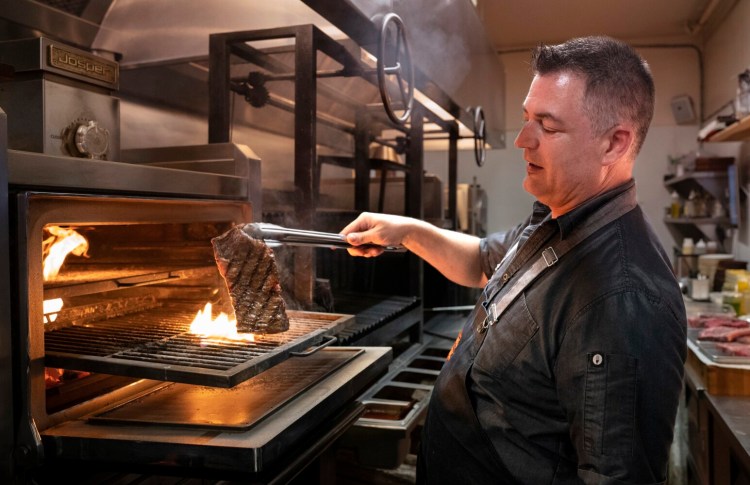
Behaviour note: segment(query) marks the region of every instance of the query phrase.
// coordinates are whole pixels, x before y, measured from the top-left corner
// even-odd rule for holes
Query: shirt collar
[[[594,213],[603,208],[613,199],[619,195],[628,192],[625,197],[626,201],[634,201],[636,196],[635,185],[634,178],[604,193],[592,198],[570,211],[555,219],[558,225],[561,239],[565,239],[572,229]],[[549,218],[551,211],[549,207],[535,200],[531,219],[532,223],[540,223]]]

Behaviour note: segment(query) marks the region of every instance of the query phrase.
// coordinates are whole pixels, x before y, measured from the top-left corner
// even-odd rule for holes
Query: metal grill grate
[[[372,333],[387,324],[405,315],[419,307],[420,301],[414,297],[368,295],[344,292],[335,294],[336,310],[349,314],[356,314],[355,322],[341,330],[337,335],[340,344],[349,345],[356,344],[357,339]]]
[[[290,352],[302,350],[312,345],[318,345],[322,339],[349,321],[350,317],[342,315],[289,311],[290,329],[282,333],[270,335],[255,335],[255,341],[239,341],[220,338],[206,338],[189,333],[189,327],[195,313],[171,304],[138,314],[122,316],[84,325],[76,325],[45,332],[45,365],[53,367],[222,387],[231,387],[255,375],[286,358]]]

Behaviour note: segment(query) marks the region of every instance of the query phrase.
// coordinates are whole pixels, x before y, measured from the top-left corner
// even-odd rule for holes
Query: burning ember
[[[55,299],[47,300],[43,300],[43,315],[44,313],[43,321],[45,324],[50,323],[55,321],[58,315],[56,314],[63,308],[63,301],[60,297]]]
[[[77,256],[87,257],[88,241],[81,235],[72,229],[66,229],[59,226],[51,226],[44,228],[52,235],[42,242],[43,255],[43,275],[44,281],[48,281],[56,277],[67,256],[71,253]]]
[[[240,340],[255,341],[254,333],[237,333],[237,320],[230,320],[227,314],[221,312],[216,319],[212,319],[212,304],[207,302],[203,310],[199,310],[190,327],[190,332],[205,337],[218,337],[235,340]]]
[[[64,382],[79,379],[91,375],[90,372],[69,370],[61,368],[55,368],[45,367],[45,387],[48,389],[58,386]]]

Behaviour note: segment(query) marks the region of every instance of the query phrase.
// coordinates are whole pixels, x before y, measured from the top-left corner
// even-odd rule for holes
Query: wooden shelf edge
[[[689,217],[677,218],[665,217],[664,220],[665,223],[676,224],[682,224],[703,225],[707,224],[728,225],[732,223],[728,217],[724,217],[716,218],[709,217],[687,218]]]
[[[675,176],[665,179],[664,182],[665,187],[669,187],[688,181],[698,181],[704,179],[725,179],[729,177],[727,171],[692,171],[680,176]]]
[[[750,139],[750,116],[747,116],[735,123],[716,133],[707,140],[705,141],[712,142],[735,141],[741,141]]]

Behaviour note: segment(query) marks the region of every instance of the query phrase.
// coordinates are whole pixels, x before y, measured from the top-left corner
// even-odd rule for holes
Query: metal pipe
[[[317,121],[337,129],[350,133],[354,133],[355,125],[323,112],[316,112]],[[295,104],[293,101],[273,93],[269,93],[268,104],[277,108],[293,113],[295,112]]]
[[[315,74],[318,79],[322,78],[345,77],[350,77],[360,75],[360,73],[346,69],[341,69],[339,70],[333,70],[319,71]],[[264,74],[264,76],[267,81],[295,81],[295,74],[292,73],[288,74]],[[234,82],[243,82],[247,79],[244,77],[235,77],[231,79]]]

